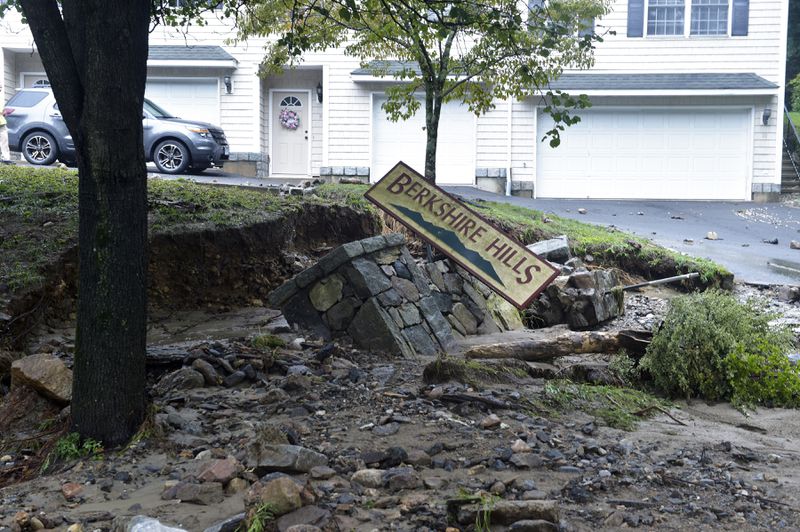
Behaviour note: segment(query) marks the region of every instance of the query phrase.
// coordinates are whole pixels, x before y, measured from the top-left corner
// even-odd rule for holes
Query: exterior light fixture
[[[762,124],[766,126],[768,123],[772,113],[770,108],[766,108],[763,110],[762,117]]]
[[[225,86],[227,95],[232,93],[232,83],[231,76],[227,75],[223,77],[223,82]]]
[[[318,102],[318,103],[322,103],[323,99],[323,88],[320,82],[316,87],[316,94]]]

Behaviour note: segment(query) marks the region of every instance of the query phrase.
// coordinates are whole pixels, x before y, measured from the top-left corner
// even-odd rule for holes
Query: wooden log
[[[464,353],[465,358],[478,359],[514,358],[527,361],[540,361],[574,354],[597,353],[614,353],[623,348],[629,349],[638,348],[643,350],[649,342],[649,334],[637,330],[635,335],[630,331],[594,332],[567,331],[551,336],[532,337],[515,341],[471,346]]]

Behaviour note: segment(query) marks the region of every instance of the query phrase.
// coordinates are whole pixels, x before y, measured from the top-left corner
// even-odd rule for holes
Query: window
[[[280,107],[302,107],[302,103],[297,97],[293,96],[284,97],[280,103]]]
[[[43,91],[21,91],[11,98],[6,105],[9,107],[32,107],[36,105],[49,95],[48,93]]]
[[[48,88],[51,86],[49,80],[47,79],[39,79],[35,81],[34,81],[32,85],[33,88]]]
[[[692,0],[691,15],[691,35],[727,35],[728,29],[728,0]]]
[[[684,35],[684,17],[685,11],[684,0],[649,0],[647,18],[647,35]]]

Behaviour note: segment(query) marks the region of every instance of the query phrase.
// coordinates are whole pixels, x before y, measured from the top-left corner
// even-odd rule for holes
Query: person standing
[[[12,164],[9,147],[8,134],[7,121],[5,117],[7,113],[5,109],[0,115],[0,159],[3,164]]]

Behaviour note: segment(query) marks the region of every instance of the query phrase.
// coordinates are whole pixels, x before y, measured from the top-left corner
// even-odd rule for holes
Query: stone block
[[[342,290],[344,283],[343,278],[336,273],[317,282],[309,291],[309,298],[315,309],[321,312],[325,312],[342,299]]]
[[[326,318],[328,325],[332,330],[339,331],[346,329],[349,325],[357,309],[360,305],[360,301],[353,297],[347,297],[330,308],[326,314]]]
[[[325,273],[319,263],[318,263],[302,271],[295,276],[294,280],[298,288],[305,288],[313,283],[325,274]]]
[[[364,254],[363,245],[358,241],[343,244],[324,256],[319,260],[318,264],[322,269],[325,274],[332,272],[349,260],[360,256]]]
[[[475,176],[478,177],[488,177],[488,168],[476,168],[476,171]]]
[[[361,243],[364,250],[364,253],[369,254],[384,248],[387,247],[386,238],[382,235],[378,235],[373,237],[372,237],[361,240]]]
[[[357,167],[356,172],[356,174],[360,177],[368,177],[370,174],[370,168],[368,167]]]
[[[268,295],[268,303],[275,308],[281,307],[285,302],[296,294],[298,290],[298,287],[295,281],[292,279],[285,282]]]
[[[462,324],[464,331],[467,335],[474,335],[477,331],[477,326],[478,324],[476,318],[463,303],[459,302],[453,305],[452,311],[452,315],[456,317],[458,321]]]
[[[375,298],[369,298],[361,307],[352,321],[348,329],[349,334],[357,346],[363,349],[373,350],[397,355],[408,356],[412,352],[401,336],[398,328],[386,311],[382,309]]]
[[[396,275],[400,277],[408,280],[412,279],[411,273],[406,264],[406,263],[401,260],[398,260],[393,263],[393,268]]]
[[[440,347],[425,330],[421,325],[416,325],[402,330],[402,334],[418,355],[427,356],[434,356],[441,351]]]
[[[415,305],[407,303],[398,308],[400,315],[405,326],[410,326],[419,324],[421,320],[420,313]]]
[[[558,237],[534,243],[526,247],[541,258],[555,263],[563,264],[571,258],[571,253],[568,239],[566,234]]]
[[[425,320],[430,327],[433,335],[437,340],[444,351],[446,352],[454,345],[455,341],[452,328],[439,309],[433,297],[429,296],[419,300],[419,307]]]
[[[420,295],[419,291],[414,283],[408,280],[398,277],[393,277],[391,280],[391,284],[407,301],[415,302],[420,299]]]
[[[497,324],[505,330],[519,330],[524,328],[518,309],[496,294],[492,294],[487,300],[487,308],[489,313]]]
[[[446,289],[444,281],[443,275],[438,265],[436,263],[432,264],[426,264],[425,268],[428,274],[428,277],[435,286],[442,292],[446,292]]]
[[[392,284],[377,264],[371,260],[361,257],[351,261],[350,265],[345,270],[347,277],[355,291],[356,295],[364,299],[378,294],[387,290],[392,287]]]
[[[498,178],[501,177],[500,172],[500,170],[502,169],[494,167],[496,168],[489,168],[488,171],[488,177]]]
[[[400,249],[397,247],[390,247],[376,252],[371,255],[371,258],[381,265],[386,265],[393,264],[401,255]]]
[[[320,176],[331,176],[331,167],[327,166],[324,166],[320,167]]]
[[[347,176],[356,176],[356,168],[351,166],[347,166],[349,167],[344,167],[344,175]]]
[[[378,300],[382,306],[387,307],[393,307],[401,305],[403,303],[403,299],[399,292],[393,288],[392,288],[378,295]]]
[[[430,293],[430,289],[428,280],[419,268],[416,262],[406,247],[403,247],[401,253],[402,259],[408,268],[411,275],[411,279],[422,297],[427,297]]]
[[[331,174],[334,176],[342,176],[344,175],[344,171],[343,167],[339,166],[333,166],[335,167],[331,167]]]
[[[307,291],[304,290],[297,293],[284,304],[281,307],[287,322],[292,325],[296,325],[301,329],[309,332],[323,339],[331,339],[330,331],[322,319],[318,312],[310,302]]]
[[[511,180],[511,188],[512,192],[515,191],[533,191],[535,187],[535,181],[529,181]]]
[[[385,235],[386,241],[388,247],[400,246],[405,244],[405,236],[401,233],[391,233]]]

